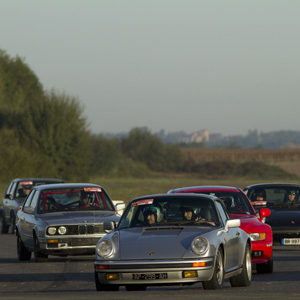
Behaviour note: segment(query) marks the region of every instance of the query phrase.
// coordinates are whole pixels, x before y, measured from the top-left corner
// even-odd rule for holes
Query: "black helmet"
[[[92,197],[91,193],[83,191],[81,191],[81,199],[88,198],[92,198]]]
[[[148,206],[143,209],[143,213],[145,218],[149,215],[154,214],[156,217],[156,221],[159,222],[162,220],[163,216],[161,209],[162,208],[153,205],[149,205],[151,206]]]
[[[258,196],[263,198],[265,201],[266,197],[266,191],[263,189],[257,189],[259,190],[254,191],[253,196],[253,200],[251,201],[255,201],[256,200]]]

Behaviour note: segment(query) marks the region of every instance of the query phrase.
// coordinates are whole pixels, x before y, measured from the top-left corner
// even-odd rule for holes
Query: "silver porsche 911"
[[[240,227],[240,219],[234,219],[230,220],[222,201],[217,197],[201,194],[163,194],[161,195],[153,195],[136,198],[129,203],[117,227],[113,222],[105,222],[104,228],[111,231],[97,243],[96,250],[95,273],[95,282],[97,291],[115,291],[124,284],[127,290],[145,290],[147,286],[154,285],[187,284],[202,282],[204,289],[221,289],[225,278],[230,278],[231,286],[250,286],[252,274],[251,257],[251,239]]]

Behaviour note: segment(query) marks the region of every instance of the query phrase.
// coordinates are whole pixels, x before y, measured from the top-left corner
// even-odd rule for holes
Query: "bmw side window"
[[[10,194],[12,189],[13,183],[11,183],[8,187],[5,195],[6,195]]]
[[[32,200],[33,196],[35,192],[36,191],[31,191],[26,200],[24,204],[24,208],[26,208],[30,207],[30,204]]]
[[[32,198],[32,200],[30,204],[30,208],[31,206],[34,210],[37,205],[38,198],[38,194],[39,193],[35,192]]]
[[[10,190],[8,194],[11,194],[13,198],[14,197],[15,197],[16,192],[16,188],[18,183],[14,182],[16,183],[12,183],[14,184],[12,185]]]

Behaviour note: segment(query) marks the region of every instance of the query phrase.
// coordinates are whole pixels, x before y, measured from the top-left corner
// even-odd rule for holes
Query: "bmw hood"
[[[182,258],[190,247],[192,242],[195,237],[210,231],[210,229],[194,228],[173,228],[171,229],[167,227],[152,227],[148,228],[138,228],[124,229],[119,231],[120,255],[120,260],[143,259],[169,259]]]
[[[40,218],[50,226],[57,225],[79,224],[83,223],[87,224],[102,223],[106,221],[114,221],[118,222],[120,217],[116,216],[114,211],[72,211],[68,212],[60,212],[45,214]]]
[[[287,227],[291,228],[294,226],[300,227],[300,210],[271,210],[271,215],[266,219],[266,223],[270,225],[272,227]]]

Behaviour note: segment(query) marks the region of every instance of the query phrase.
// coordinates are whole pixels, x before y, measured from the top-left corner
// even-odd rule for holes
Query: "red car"
[[[257,265],[256,266],[257,273],[273,273],[273,257],[272,253],[273,245],[272,230],[270,226],[262,222],[263,218],[270,216],[271,212],[268,208],[263,208],[259,210],[259,218],[258,218],[254,209],[252,206],[250,201],[243,191],[237,187],[217,186],[197,186],[193,187],[189,187],[170,190],[168,193],[197,193],[213,195],[223,200],[230,218],[235,219],[241,219],[241,224],[240,228],[250,235],[252,243],[252,263]]]

